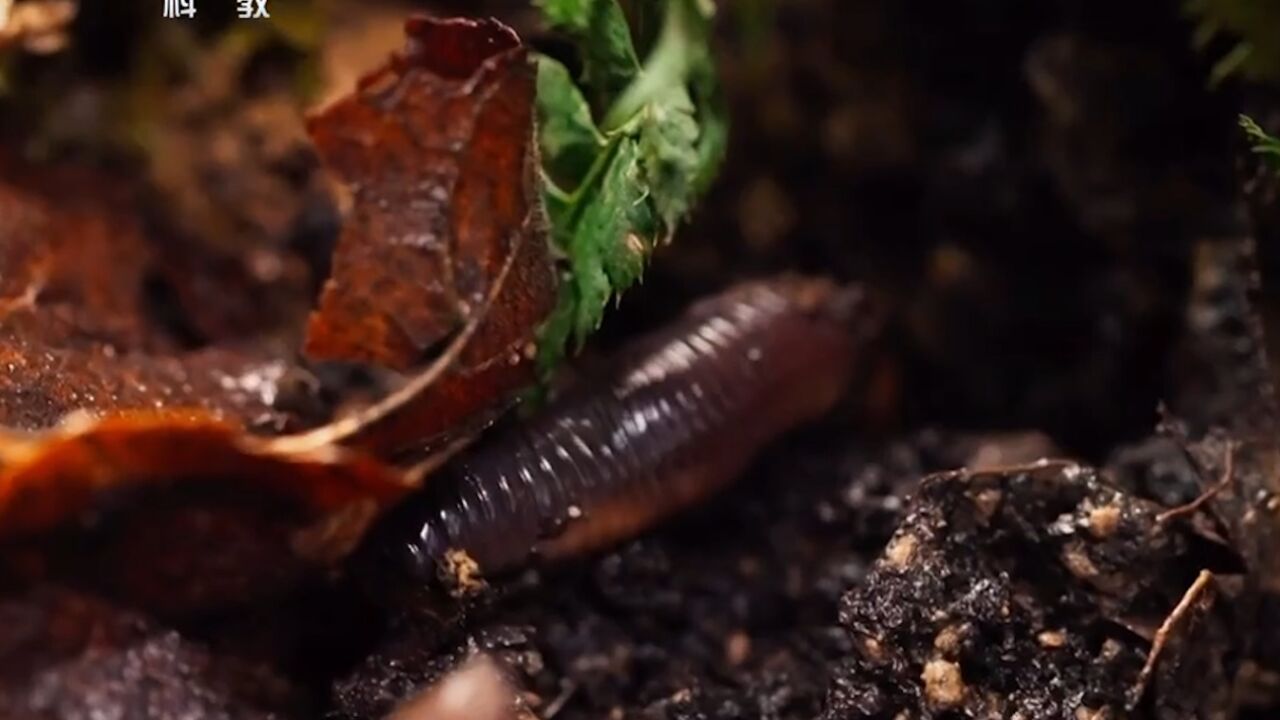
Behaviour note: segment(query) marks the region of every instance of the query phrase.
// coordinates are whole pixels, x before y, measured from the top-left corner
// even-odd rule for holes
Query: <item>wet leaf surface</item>
[[[481,311],[488,310],[450,372],[389,417],[369,420],[353,441],[385,452],[430,440],[528,384],[536,330],[554,303],[555,283],[537,185],[537,159],[533,130],[534,68],[514,32],[495,21],[417,19],[407,22],[408,46],[387,64],[362,78],[356,91],[311,118],[308,126],[324,161],[351,190],[352,206],[335,254],[333,272],[309,324],[306,351],[317,358],[369,361],[402,370],[413,367]]]
[[[241,434],[235,427],[199,416],[182,417],[171,414],[122,415],[98,421],[75,416],[51,433],[0,433],[0,537],[45,531],[78,515],[92,505],[95,495],[103,491],[192,480],[241,480],[249,486],[295,500],[318,511],[335,511],[362,501],[386,503],[408,488],[401,474],[371,458],[333,448],[307,456],[274,454],[269,443]]]
[[[0,425],[27,430],[50,427],[71,411],[159,410],[164,409],[200,410],[239,425],[274,432],[299,425],[299,418],[274,406],[281,380],[289,373],[289,360],[270,356],[270,348],[224,347],[187,351],[149,307],[148,278],[161,271],[161,262],[137,215],[137,198],[125,188],[114,187],[102,176],[83,171],[57,169],[43,173],[8,163],[0,165],[0,311]]]

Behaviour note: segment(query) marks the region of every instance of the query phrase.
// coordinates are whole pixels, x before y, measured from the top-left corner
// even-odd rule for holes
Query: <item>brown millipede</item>
[[[529,420],[483,440],[429,480],[427,490],[401,508],[379,541],[392,543],[381,551],[407,552],[415,573],[432,573],[448,549],[464,550],[487,575],[517,567],[534,557],[553,558],[597,548],[635,534],[668,514],[696,503],[739,475],[763,445],[792,427],[828,411],[848,386],[856,363],[859,340],[872,326],[860,289],[839,287],[824,280],[789,277],[745,283],[696,304],[678,321],[623,348],[601,376],[577,385]]]

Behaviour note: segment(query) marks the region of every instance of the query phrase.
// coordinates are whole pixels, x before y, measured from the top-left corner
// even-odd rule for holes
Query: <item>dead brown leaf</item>
[[[380,68],[362,78],[355,92],[310,118],[309,129],[326,164],[349,186],[353,203],[335,254],[333,271],[308,328],[306,351],[314,357],[368,361],[403,370],[413,368],[487,306],[489,311],[458,355],[458,364],[431,385],[361,414],[357,422],[339,423],[320,436],[324,442],[348,442],[380,452],[393,452],[453,431],[477,413],[493,408],[532,379],[531,353],[537,328],[553,307],[555,282],[536,182],[537,160],[533,132],[534,68],[514,32],[494,20],[442,20],[420,17],[407,21],[408,47]]]
[[[240,432],[236,426],[197,414],[119,414],[99,420],[73,415],[55,430],[39,433],[0,431],[0,537],[37,533],[62,524],[88,508],[97,494],[105,490],[196,480],[238,479],[248,485],[292,499],[320,514],[334,513],[359,502],[391,503],[410,489],[402,474],[367,456],[334,448],[284,455],[272,451],[267,441]]]
[[[93,173],[62,168],[37,170],[0,160],[0,372],[0,425],[27,431],[55,426],[68,412],[83,410],[102,413],[125,410],[197,409],[243,426],[278,432],[299,424],[298,419],[278,409],[276,401],[292,363],[272,355],[267,348],[214,347],[185,352],[155,317],[157,309],[148,307],[147,280],[160,264],[138,218],[135,194]]]

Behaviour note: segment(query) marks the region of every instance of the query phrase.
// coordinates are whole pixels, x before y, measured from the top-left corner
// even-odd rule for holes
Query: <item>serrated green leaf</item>
[[[607,109],[599,126],[592,123],[563,66],[548,60],[539,69],[540,144],[544,155],[545,198],[556,244],[564,254],[565,264],[558,306],[540,332],[539,365],[545,374],[557,364],[568,346],[579,348],[599,325],[610,301],[638,280],[655,246],[669,239],[718,170],[727,142],[727,120],[709,47],[711,4],[705,0],[653,0],[648,17],[661,7],[663,24],[642,69],[633,69],[628,84],[600,90],[599,58],[601,8],[618,15],[606,24],[622,20],[617,0],[536,0],[550,23],[574,37],[589,69],[582,79],[586,96],[597,99],[596,110]],[[593,145],[594,155],[582,150]]]
[[[581,49],[583,69],[582,81],[596,108],[607,108],[633,81],[640,71],[640,65],[626,17],[616,0],[534,0],[549,24],[572,37]]]
[[[637,144],[631,140],[620,143],[618,153],[606,174],[604,189],[597,202],[584,212],[581,227],[590,236],[592,223],[597,223],[598,234],[595,238],[608,240],[602,247],[602,264],[615,292],[620,293],[640,279],[653,246],[652,239],[657,234],[657,224],[649,193],[645,191]]]
[[[1251,145],[1251,149],[1253,153],[1263,156],[1263,161],[1276,172],[1280,174],[1280,139],[1267,133],[1260,125],[1250,117],[1242,114],[1238,117],[1239,124],[1245,133]]]
[[[568,257],[569,272],[564,281],[559,308],[544,331],[542,349],[554,356],[560,352],[555,343],[571,342],[578,348],[599,325],[610,298],[639,279],[651,244],[644,236],[654,228],[652,211],[643,188],[638,145],[634,140],[626,139],[613,145],[599,182],[584,188],[584,193],[575,199],[577,211],[569,237],[561,239]]]
[[[694,198],[693,188],[698,174],[699,160],[697,145],[699,137],[699,127],[693,116],[694,108],[684,88],[674,88],[667,102],[655,101],[646,106],[640,131],[640,149],[644,172],[644,180],[652,196],[655,207],[669,234],[689,211]]]
[[[1280,139],[1269,134],[1251,117],[1241,114],[1238,119],[1240,125],[1253,145],[1254,151],[1259,153],[1280,155]]]
[[[650,237],[655,226],[652,209],[644,192],[637,143],[627,138],[612,145],[601,171],[599,181],[583,188],[584,192],[575,198],[574,216],[569,237],[559,239],[568,259],[568,272],[563,275],[558,305],[540,332],[539,365],[547,371],[559,361],[566,346],[580,347],[601,322],[609,300],[639,279],[651,249]]]
[[[565,187],[577,187],[605,145],[605,139],[596,128],[587,102],[561,63],[547,56],[538,56],[537,109],[540,148],[544,168],[557,183]]]

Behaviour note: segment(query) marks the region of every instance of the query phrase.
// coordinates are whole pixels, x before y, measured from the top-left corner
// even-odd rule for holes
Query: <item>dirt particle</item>
[[[1109,662],[1118,657],[1123,650],[1123,646],[1113,638],[1109,638],[1104,641],[1099,653],[1100,660],[1103,662]]]
[[[445,554],[441,569],[441,575],[451,593],[456,597],[474,597],[484,590],[487,585],[481,575],[480,565],[468,553],[460,549],[449,549]]]
[[[910,534],[900,534],[891,539],[884,552],[883,561],[891,567],[898,569],[904,569],[910,566],[915,557],[918,541],[916,537]]]
[[[1092,509],[1088,515],[1088,530],[1096,539],[1104,539],[1111,536],[1118,526],[1121,518],[1121,510],[1112,504]]]
[[[867,659],[877,663],[883,662],[885,658],[885,652],[882,644],[877,638],[869,637],[864,637],[860,644],[863,654]]]
[[[969,627],[963,624],[944,627],[934,638],[934,648],[947,657],[955,657],[961,648],[964,639],[969,633]]]
[[[925,697],[928,703],[935,708],[952,708],[963,702],[967,689],[962,677],[959,664],[942,659],[932,659],[925,664],[921,677],[924,684]]]
[[[1049,649],[1057,649],[1065,646],[1067,641],[1067,637],[1065,632],[1061,630],[1046,630],[1041,632],[1037,636],[1037,640],[1042,647]]]
[[[1085,547],[1078,543],[1073,543],[1064,548],[1062,554],[1062,559],[1068,570],[1077,577],[1083,579],[1090,579],[1099,576],[1099,571],[1088,555]]]
[[[972,501],[980,516],[985,521],[989,521],[994,515],[998,509],[1003,495],[999,489],[993,488],[987,488],[976,493],[971,496]]]

